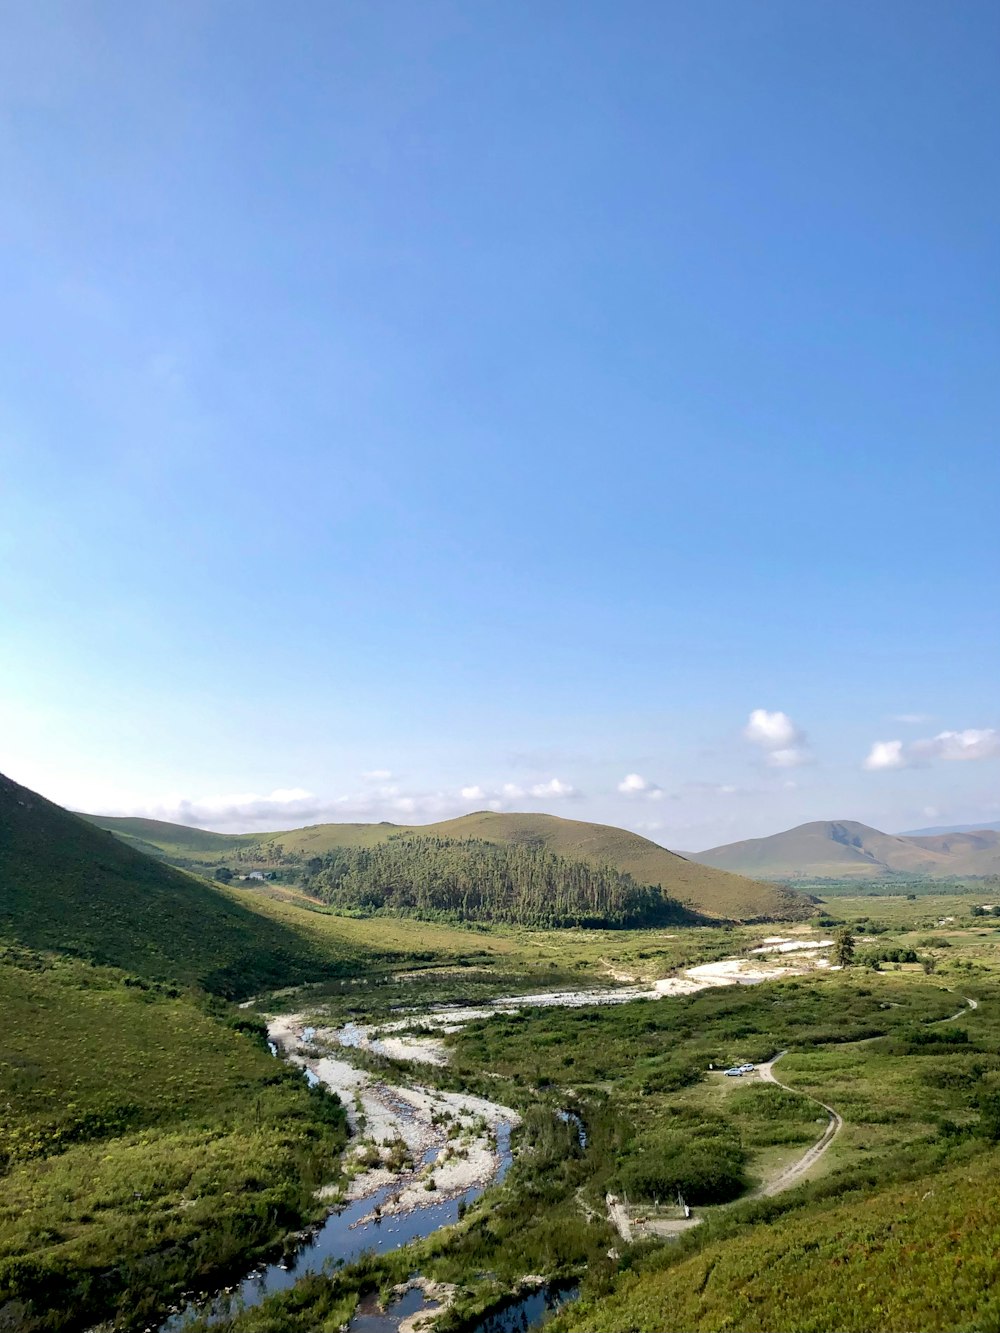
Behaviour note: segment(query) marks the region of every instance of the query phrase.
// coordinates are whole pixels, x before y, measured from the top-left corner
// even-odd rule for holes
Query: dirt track
[[[801,1157],[756,1191],[756,1197],[769,1197],[789,1189],[817,1163],[844,1125],[843,1119],[832,1107],[778,1080],[773,1072],[773,1067],[786,1052],[781,1052],[772,1059],[758,1066],[760,1077],[786,1089],[796,1095],[805,1097],[827,1112],[831,1119],[821,1137]]]

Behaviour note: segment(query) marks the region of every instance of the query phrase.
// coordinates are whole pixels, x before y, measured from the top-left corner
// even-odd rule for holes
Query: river
[[[202,1300],[197,1300],[171,1315],[160,1327],[160,1333],[176,1333],[197,1317],[216,1323],[239,1309],[258,1305],[268,1296],[287,1289],[306,1274],[327,1271],[355,1261],[365,1253],[388,1253],[456,1222],[463,1207],[478,1199],[488,1185],[501,1183],[511,1164],[510,1125],[500,1125],[497,1129],[498,1166],[492,1179],[448,1199],[383,1217],[372,1217],[373,1210],[384,1205],[399,1186],[394,1182],[329,1214],[324,1223],[291,1255],[253,1270],[236,1286]]]
[[[168,1316],[158,1333],[177,1333],[197,1316],[212,1323],[290,1287],[307,1273],[328,1272],[357,1260],[365,1252],[390,1252],[456,1222],[462,1209],[504,1178],[512,1162],[510,1136],[520,1119],[515,1111],[476,1097],[416,1086],[390,1085],[340,1059],[305,1055],[318,1031],[293,1014],[274,1019],[269,1028],[269,1050],[299,1064],[310,1084],[323,1083],[340,1096],[356,1139],[365,1132],[375,1144],[400,1138],[411,1152],[413,1167],[393,1174],[380,1166],[355,1178],[349,1202],[331,1212],[292,1255],[254,1269],[236,1285],[214,1295],[196,1299]],[[523,1008],[618,1003],[692,992],[715,985],[750,984],[801,970],[795,966],[763,967],[755,960],[731,959],[685,970],[682,975],[648,985],[503,997],[481,1007],[435,1006],[433,1011],[375,1027],[353,1023],[321,1034],[342,1047],[360,1047],[425,1064],[441,1063],[440,1043],[431,1033],[452,1030],[470,1021]],[[529,1328],[566,1297],[565,1287],[548,1284],[513,1300],[476,1326],[472,1333],[502,1333]],[[353,1333],[390,1333],[410,1314],[436,1307],[415,1287],[385,1312],[365,1302],[350,1326]],[[586,1147],[586,1128],[574,1111],[561,1111],[559,1117],[573,1126],[581,1147]],[[450,1142],[447,1124],[464,1134],[467,1146],[456,1153]],[[829,941],[802,942],[799,948],[828,948]],[[431,1191],[438,1195],[434,1202],[423,1202]]]

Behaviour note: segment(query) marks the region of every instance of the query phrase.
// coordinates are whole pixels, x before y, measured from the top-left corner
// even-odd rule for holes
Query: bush
[[[688,1203],[698,1205],[729,1202],[739,1196],[746,1187],[745,1167],[746,1155],[738,1140],[728,1135],[690,1136],[681,1132],[672,1132],[655,1141],[642,1140],[634,1146],[636,1154],[626,1159],[619,1172],[620,1189],[631,1198],[651,1201],[672,1199],[679,1193]]]

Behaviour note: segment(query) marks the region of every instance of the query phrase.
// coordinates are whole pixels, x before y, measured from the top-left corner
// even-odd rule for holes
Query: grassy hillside
[[[107,816],[95,817],[84,814],[79,817],[104,829],[114,832],[125,842],[149,853],[197,859],[202,857],[208,862],[231,851],[234,840],[231,836],[159,820]],[[238,841],[254,842],[252,835],[238,835]]]
[[[430,825],[404,826],[389,824],[327,824],[276,833],[225,835],[144,820],[89,816],[90,821],[124,836],[155,845],[169,858],[209,868],[218,865],[272,865],[288,859],[318,857],[339,848],[371,848],[400,833],[511,844],[532,844],[569,860],[605,865],[630,875],[637,883],[660,886],[666,893],[705,915],[734,920],[789,919],[807,916],[811,909],[807,900],[784,887],[743,878],[684,858],[628,830],[541,814],[507,814],[480,812]]]
[[[217,889],[141,853],[0,774],[0,939],[42,950],[52,950],[127,969],[145,978],[193,984],[232,997],[321,975],[331,967],[328,958],[297,930],[253,909],[236,893]]]
[[[296,1228],[315,1214],[314,1189],[337,1174],[339,1153],[346,1139],[343,1112],[336,1100],[311,1093],[297,1072],[270,1057],[257,1024],[223,1003],[80,961],[10,948],[0,953],[0,1006],[5,1017],[0,1042],[0,1103],[6,1107],[0,1154],[0,1327],[26,1333],[80,1328],[118,1310],[130,1324],[150,1314],[175,1290]]]
[[[732,843],[695,854],[697,862],[736,873],[759,876],[769,879],[881,879],[891,875],[942,878],[995,873],[1000,859],[1000,844],[992,849],[984,842],[974,845],[972,835],[914,838],[886,834],[855,821],[815,821],[772,836]]]
[[[929,1171],[902,1185],[854,1189],[843,1201],[818,1203],[765,1225],[752,1226],[708,1244],[692,1245],[696,1253],[660,1253],[637,1272],[621,1277],[608,1297],[579,1302],[554,1322],[560,1333],[601,1333],[612,1328],[641,1333],[672,1333],[737,1329],[754,1333],[895,1333],[905,1329],[963,1330],[995,1328],[1000,1320],[1000,1193],[983,1183],[994,1180],[1000,1165],[1000,1150],[968,1152],[964,1161],[943,1172]]]

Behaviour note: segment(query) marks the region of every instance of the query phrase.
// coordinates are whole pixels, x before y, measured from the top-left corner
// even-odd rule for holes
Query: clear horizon
[[[1000,820],[997,283],[1000,10],[979,0],[957,7],[898,0],[868,6],[608,4],[304,4],[295,25],[277,10],[208,0],[181,6],[53,3],[10,10],[0,60],[0,264],[10,345],[0,370],[0,771],[75,810],[143,815],[231,831],[342,821],[432,822],[482,808],[526,809],[627,827],[682,852],[777,832],[814,819],[851,818],[887,831]]]

